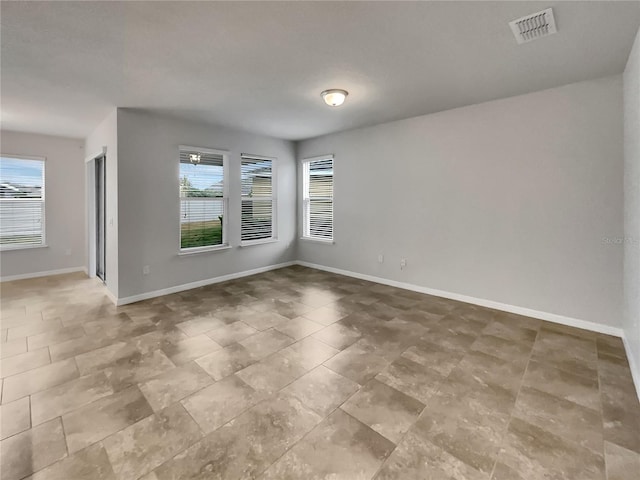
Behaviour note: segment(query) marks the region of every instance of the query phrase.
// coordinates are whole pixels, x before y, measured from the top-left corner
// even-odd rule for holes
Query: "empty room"
[[[0,1],[0,480],[639,480],[640,474],[640,1]]]

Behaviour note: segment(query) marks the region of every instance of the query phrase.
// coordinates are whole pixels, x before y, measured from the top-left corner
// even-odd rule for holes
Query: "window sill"
[[[44,248],[48,248],[48,245],[44,244],[42,245],[24,245],[8,246],[4,246],[0,247],[0,252],[11,251],[24,250],[33,249]]]
[[[220,251],[232,249],[232,245],[218,245],[220,246],[202,247],[196,247],[189,249],[179,251],[178,255],[181,256],[198,254],[203,253]]]
[[[246,247],[265,244],[275,243],[279,242],[277,238],[268,238],[270,239],[265,239],[250,241],[242,242],[240,243],[240,247]]]
[[[329,244],[335,244],[335,241],[332,239],[324,239],[308,237],[300,237],[300,240],[312,242],[316,243]]]

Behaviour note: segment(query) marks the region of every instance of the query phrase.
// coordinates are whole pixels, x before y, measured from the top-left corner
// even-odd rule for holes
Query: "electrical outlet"
[[[403,257],[400,261],[400,268],[403,269],[406,267],[407,263],[406,259],[404,258]]]
[[[149,265],[145,265],[144,267],[143,265],[143,275],[149,275],[150,271],[150,267]]]
[[[379,254],[378,257],[378,263],[382,264],[384,261],[384,256],[383,254]]]

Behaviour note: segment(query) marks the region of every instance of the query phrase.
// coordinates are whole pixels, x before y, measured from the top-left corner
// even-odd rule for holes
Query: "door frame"
[[[86,204],[85,213],[86,217],[87,263],[87,275],[91,278],[97,278],[96,272],[97,264],[96,259],[97,255],[96,250],[96,233],[97,227],[96,220],[96,164],[95,160],[100,157],[106,156],[108,147],[104,146],[102,150],[91,155],[85,159],[85,192]],[[105,205],[105,219],[106,217],[106,203]],[[105,185],[105,198],[106,196],[106,183]],[[106,230],[105,232],[105,245],[106,243]],[[106,248],[105,250],[105,258],[106,256]]]

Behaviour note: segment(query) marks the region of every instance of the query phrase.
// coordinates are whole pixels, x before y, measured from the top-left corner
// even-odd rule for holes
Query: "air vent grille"
[[[508,23],[516,39],[518,44],[526,43],[555,33],[557,32],[555,20],[553,14],[552,8],[547,9],[512,21]]]

